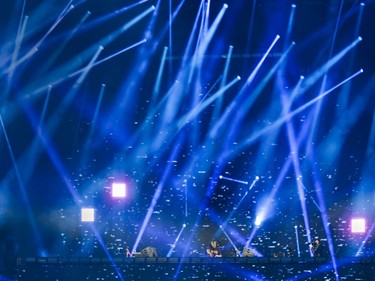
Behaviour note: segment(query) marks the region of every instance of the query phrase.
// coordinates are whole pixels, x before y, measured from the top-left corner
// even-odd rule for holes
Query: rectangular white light
[[[113,183],[112,186],[112,197],[117,198],[125,198],[126,196],[126,184],[124,183]]]
[[[81,221],[84,222],[93,222],[95,219],[95,212],[93,208],[82,208],[81,211]]]
[[[365,219],[361,218],[351,219],[351,229],[352,233],[364,233],[365,231]]]

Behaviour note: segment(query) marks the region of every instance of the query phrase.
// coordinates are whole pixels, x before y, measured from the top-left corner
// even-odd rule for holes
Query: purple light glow
[[[351,232],[354,233],[363,233],[365,232],[366,220],[362,218],[356,218],[351,220]]]
[[[126,184],[124,183],[113,183],[112,186],[112,197],[115,198],[125,198],[126,196]]]

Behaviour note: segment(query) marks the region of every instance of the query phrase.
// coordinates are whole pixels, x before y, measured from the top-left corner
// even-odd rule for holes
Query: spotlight
[[[263,220],[263,218],[259,215],[257,216],[256,217],[255,224],[256,226],[260,226]]]
[[[112,197],[117,198],[125,198],[126,196],[126,184],[124,183],[113,183],[112,186]]]
[[[261,177],[257,176],[254,178],[258,181],[260,178]]]
[[[228,4],[225,3],[223,6],[226,10],[228,8]]]
[[[93,222],[95,219],[95,215],[94,217],[95,212],[93,208],[82,208],[81,211],[81,221],[84,222]]]
[[[365,231],[365,219],[361,218],[356,218],[358,219],[352,219],[351,222],[351,232],[354,233],[364,233]]]

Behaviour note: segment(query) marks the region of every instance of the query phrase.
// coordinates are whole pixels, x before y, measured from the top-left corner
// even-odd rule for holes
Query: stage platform
[[[308,257],[301,258],[295,257],[228,257],[218,258],[196,257],[171,258],[161,257],[144,257],[128,258],[116,257],[112,259],[100,257],[26,257],[18,267],[19,281],[40,280],[52,281],[111,280],[337,280],[331,261],[328,257],[318,257],[314,258]],[[371,280],[375,274],[375,257],[342,257],[336,259],[339,280]]]

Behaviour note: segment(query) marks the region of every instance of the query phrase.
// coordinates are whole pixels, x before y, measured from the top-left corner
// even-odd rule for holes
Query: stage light
[[[260,226],[263,220],[263,216],[261,215],[257,215],[256,217],[255,224],[256,226]]]
[[[93,222],[95,219],[95,215],[94,217],[95,212],[93,208],[82,208],[81,211],[81,221],[84,222]]]
[[[126,196],[126,184],[124,183],[113,183],[112,186],[112,197],[117,198],[125,198]]]
[[[358,219],[352,219],[351,222],[351,232],[354,233],[364,233],[365,231],[365,219],[361,218],[356,218]]]

